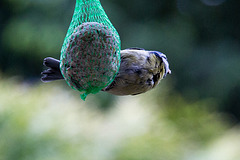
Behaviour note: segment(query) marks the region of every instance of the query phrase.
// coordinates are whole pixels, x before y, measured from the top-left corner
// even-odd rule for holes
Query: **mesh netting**
[[[83,93],[81,94],[81,98],[84,100],[89,93],[96,93],[110,84],[114,79],[119,69],[120,65],[120,39],[118,34],[115,28],[111,23],[103,9],[99,0],[77,0],[73,17],[62,47],[61,54],[61,61],[60,65],[61,71],[65,79],[69,86]]]

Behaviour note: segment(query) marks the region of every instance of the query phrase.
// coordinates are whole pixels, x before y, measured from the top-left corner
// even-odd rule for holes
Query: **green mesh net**
[[[114,79],[119,69],[120,65],[120,39],[119,35],[114,27],[108,18],[99,0],[76,0],[76,4],[75,9],[72,20],[63,44],[61,52],[60,64],[61,72],[69,86],[76,90],[82,92],[81,97],[84,101],[88,94],[92,93],[94,94],[98,92],[102,89],[109,85]]]

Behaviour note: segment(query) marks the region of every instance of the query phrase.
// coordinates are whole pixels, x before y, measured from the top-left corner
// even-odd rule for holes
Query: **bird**
[[[161,80],[167,76],[167,74],[171,74],[171,70],[170,70],[168,61],[166,55],[158,51],[144,50],[146,49],[135,47],[131,47],[133,48],[128,48],[120,51],[121,59],[120,67],[118,72],[112,83],[100,91],[111,93],[110,94],[121,96],[130,95],[136,95],[144,93],[154,88],[159,84]],[[60,68],[60,61],[50,57],[44,58],[43,65],[49,68],[45,70],[41,73],[42,75],[41,80],[44,82],[48,82],[57,80],[64,79],[61,73]]]

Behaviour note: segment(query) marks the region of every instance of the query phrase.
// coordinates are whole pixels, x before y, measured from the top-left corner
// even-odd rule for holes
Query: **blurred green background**
[[[172,73],[163,80],[157,88],[142,95],[119,97],[104,93],[89,96],[85,103],[80,98],[79,93],[70,89],[64,81],[55,82],[44,84],[40,81],[40,73],[43,69],[42,62],[47,55],[59,59],[61,47],[73,13],[75,0],[1,0],[0,5],[0,160],[74,160],[78,159],[89,160],[240,160],[240,154],[240,71],[240,1],[234,0],[124,0],[101,0],[102,4],[110,19],[119,32],[122,42],[122,48],[135,47],[161,51],[167,55]]]

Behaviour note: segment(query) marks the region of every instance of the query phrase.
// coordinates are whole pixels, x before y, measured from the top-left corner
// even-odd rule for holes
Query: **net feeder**
[[[68,85],[72,88],[81,92],[81,97],[84,101],[89,93],[94,94],[98,92],[102,89],[106,87],[113,81],[115,77],[118,72],[120,65],[120,57],[121,43],[120,38],[118,33],[110,21],[103,8],[99,0],[76,0],[76,4],[75,8],[74,13],[61,50],[60,65],[61,72]]]

